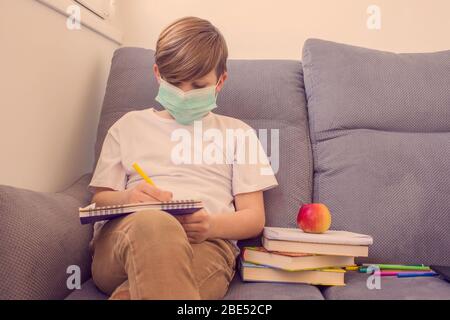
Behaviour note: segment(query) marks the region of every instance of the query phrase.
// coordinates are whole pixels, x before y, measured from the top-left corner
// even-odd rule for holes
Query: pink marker
[[[385,276],[397,276],[399,272],[382,271],[381,271],[377,272],[374,272],[374,275],[378,275],[382,277]]]

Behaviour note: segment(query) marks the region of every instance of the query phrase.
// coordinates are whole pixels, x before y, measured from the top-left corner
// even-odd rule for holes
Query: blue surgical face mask
[[[217,97],[216,92],[217,84],[212,86],[198,89],[193,89],[185,92],[177,87],[160,78],[160,83],[158,95],[155,99],[157,101],[173,116],[178,123],[185,125],[190,125],[196,120],[203,118],[206,115],[212,110],[217,107],[216,102]]]

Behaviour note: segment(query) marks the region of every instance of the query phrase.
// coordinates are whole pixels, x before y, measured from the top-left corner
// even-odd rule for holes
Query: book
[[[354,245],[367,246],[373,244],[372,236],[345,231],[329,230],[324,233],[319,234],[307,233],[298,228],[265,227],[264,230],[264,236],[269,239],[278,240],[302,242],[315,243],[349,245]]]
[[[316,285],[335,286],[344,286],[345,284],[344,278],[345,270],[341,269],[323,269],[315,270],[293,271],[289,271],[272,268],[267,266],[257,265],[240,260],[240,274],[243,281],[248,282],[270,282],[293,283],[300,283]]]
[[[330,230],[321,234],[306,233],[299,229],[293,228],[265,227],[262,240],[264,248],[270,251],[301,252],[322,255],[344,256],[357,257],[368,257],[368,246],[373,243],[373,238],[367,235],[343,231]]]
[[[345,267],[355,265],[354,257],[342,256],[334,256],[316,255],[303,253],[271,252],[268,251],[262,247],[244,247],[241,254],[244,261],[255,264],[262,265],[289,271],[308,270],[337,267]]]
[[[160,202],[148,202],[125,204],[106,206],[96,207],[96,203],[93,203],[83,208],[79,208],[79,215],[81,224],[87,224],[99,221],[115,219],[119,217],[139,211],[148,210],[160,210],[165,211],[173,215],[181,215],[193,213],[203,208],[204,206],[202,201],[192,199],[190,200],[176,200]]]
[[[368,246],[344,245],[314,243],[287,241],[267,239],[266,237],[262,237],[262,243],[264,248],[269,251],[274,251],[297,252],[308,253],[322,255],[346,256],[351,257],[368,257]]]

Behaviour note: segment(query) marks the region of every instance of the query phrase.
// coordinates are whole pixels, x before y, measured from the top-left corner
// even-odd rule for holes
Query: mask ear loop
[[[215,95],[217,99],[217,97],[219,92],[217,92],[217,87],[220,81],[220,78],[223,76],[221,75],[218,80],[215,86]]]

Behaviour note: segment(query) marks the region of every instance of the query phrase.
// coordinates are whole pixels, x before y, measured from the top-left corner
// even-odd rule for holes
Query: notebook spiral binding
[[[119,214],[124,213],[127,206],[140,206],[140,204],[136,204],[122,205],[117,205],[104,206],[100,208],[95,208],[89,211],[89,215],[102,215]],[[197,200],[190,199],[188,200],[182,200],[162,201],[158,203],[162,210],[181,209],[190,208],[194,205],[200,201]],[[144,203],[141,205],[145,205]]]
[[[203,202],[200,200],[189,199],[187,200],[177,200],[158,202],[151,202],[111,205],[107,206],[95,207],[95,203],[92,204],[84,208],[79,208],[79,213],[81,224],[86,224],[104,220],[109,220],[117,218],[124,215],[143,210],[161,210],[174,215],[178,215],[189,214],[203,208]]]

